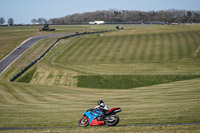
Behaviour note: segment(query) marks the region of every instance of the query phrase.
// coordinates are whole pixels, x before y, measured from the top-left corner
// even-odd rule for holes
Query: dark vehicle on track
[[[116,29],[119,30],[121,29],[122,31],[124,28],[120,26],[116,26]]]
[[[42,30],[40,29],[37,30],[40,31],[55,31],[55,28],[51,29],[49,28],[49,24],[44,24],[42,28]]]

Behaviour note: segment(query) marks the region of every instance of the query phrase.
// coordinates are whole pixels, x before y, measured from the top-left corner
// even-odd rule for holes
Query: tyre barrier
[[[95,34],[109,32],[113,30],[106,30],[104,31],[91,32],[87,32],[79,33],[78,32],[75,34],[70,35],[63,37],[58,38],[42,55],[35,60],[19,72],[10,79],[9,81],[13,82],[14,81],[25,72],[40,60],[55,46],[60,40],[69,38],[83,35],[90,34]]]

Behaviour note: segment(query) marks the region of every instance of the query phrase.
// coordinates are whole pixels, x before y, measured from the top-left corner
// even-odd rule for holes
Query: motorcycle
[[[86,110],[83,114],[83,118],[80,119],[78,123],[78,126],[81,127],[87,127],[88,125],[93,126],[98,126],[102,125],[113,126],[117,125],[119,122],[119,117],[116,115],[115,114],[122,111],[120,107],[116,108],[113,108],[105,112],[105,116],[104,118],[101,114],[101,111],[98,109],[94,109],[94,108]]]

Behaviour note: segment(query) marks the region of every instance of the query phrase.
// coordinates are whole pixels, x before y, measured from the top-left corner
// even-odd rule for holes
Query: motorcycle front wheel
[[[118,124],[119,122],[119,117],[116,115],[112,115],[107,117],[110,118],[106,121],[106,125],[109,126],[114,126]]]
[[[79,120],[78,125],[80,127],[87,127],[89,124],[89,118],[86,116],[85,116]]]

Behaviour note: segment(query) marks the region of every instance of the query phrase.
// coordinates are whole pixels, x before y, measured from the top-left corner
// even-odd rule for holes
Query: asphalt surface
[[[146,124],[130,125],[124,125],[114,126],[117,127],[136,127],[141,126],[139,127],[154,126],[173,126],[178,125],[176,126],[183,125],[200,125],[200,122],[194,122],[190,123],[173,123],[157,124]],[[39,129],[52,129],[67,128],[74,128],[72,127],[0,127],[0,130],[24,130]],[[94,126],[88,126],[91,127],[96,127]]]
[[[60,37],[64,36],[71,35],[70,33],[65,33],[67,34],[56,34],[48,35],[40,36],[32,37],[26,40],[20,45],[16,48],[10,53],[0,61],[0,75],[13,63],[27,50],[33,45],[37,42],[43,39],[47,38],[56,37]]]

